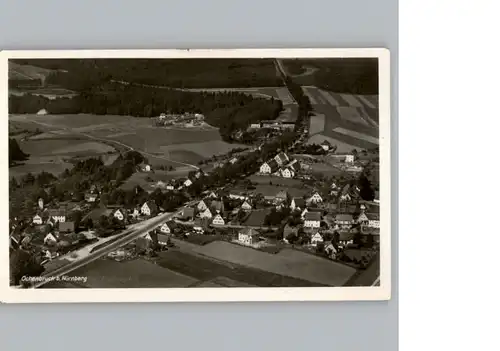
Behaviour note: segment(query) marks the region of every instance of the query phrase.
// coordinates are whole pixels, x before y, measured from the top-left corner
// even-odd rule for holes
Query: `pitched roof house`
[[[307,200],[307,203],[319,203],[323,202],[323,200],[321,196],[320,196],[318,192],[314,192],[312,196]]]
[[[213,219],[212,222],[212,224],[217,225],[224,225],[225,223],[224,219],[222,218],[221,214],[218,213]]]
[[[349,226],[353,224],[354,220],[353,221],[353,216],[350,214],[342,213],[340,213],[336,215],[335,220],[336,224],[340,225],[341,226]]]
[[[249,229],[244,229],[239,232],[238,235],[238,241],[243,244],[248,245],[252,245],[258,242],[259,237],[259,233],[255,230],[251,228],[247,228]]]
[[[48,233],[44,238],[43,242],[47,245],[51,245],[56,243],[58,242],[58,238],[52,233]]]
[[[324,242],[323,238],[319,232],[316,232],[316,233],[312,235],[311,240],[311,244],[312,246],[316,246],[319,244],[317,243],[322,243]]]
[[[144,215],[150,216],[156,214],[158,211],[158,207],[154,201],[150,200],[146,202],[145,202],[141,208],[141,213]]]
[[[209,208],[207,208],[203,211],[199,212],[199,218],[212,218],[213,216],[212,212],[211,211]]]
[[[207,210],[207,206],[204,200],[200,200],[200,201],[197,205],[197,210],[201,212],[205,210],[206,208]]]
[[[287,200],[288,198],[288,194],[286,190],[281,190],[276,194],[275,199],[275,200],[279,202],[283,202]]]
[[[86,193],[85,196],[85,201],[91,203],[96,202],[98,195],[94,193]]]
[[[272,159],[268,161],[263,163],[260,167],[260,173],[267,174],[272,174],[276,173],[279,169],[279,165],[277,161],[274,159]]]
[[[309,212],[305,213],[304,220],[304,227],[311,228],[318,228],[320,227],[321,217],[321,213],[317,211],[307,211]]]
[[[249,211],[252,210],[252,207],[250,203],[246,200],[241,204],[240,208],[245,211]]]

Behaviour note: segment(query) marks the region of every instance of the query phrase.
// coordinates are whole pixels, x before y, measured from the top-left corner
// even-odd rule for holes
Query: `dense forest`
[[[267,86],[282,86],[283,84],[276,70],[273,59],[127,59],[17,59],[13,62],[21,64],[26,64],[54,70],[46,79],[46,83],[77,91],[83,91],[103,81],[115,80],[142,84],[183,88],[219,88]]]
[[[109,114],[114,115],[127,115],[139,117],[153,117],[158,116],[162,113],[201,113],[205,115],[206,122],[220,129],[221,136],[227,141],[231,141],[232,134],[236,131],[246,129],[249,124],[263,120],[276,118],[282,110],[282,102],[277,99],[256,98],[242,93],[232,92],[219,92],[215,93],[203,92],[192,92],[170,89],[149,88],[118,84],[109,83],[96,86],[72,98],[64,98],[50,99],[40,96],[28,94],[21,96],[9,96],[9,112],[14,114],[35,113],[45,108],[50,114],[70,114],[85,113],[101,115]]]
[[[19,145],[16,139],[10,138],[9,139],[9,165],[15,162],[19,161],[23,161],[27,159],[29,155],[23,152],[19,146]]]
[[[307,67],[317,70],[311,74],[294,77],[294,81],[302,85],[313,85],[323,89],[338,93],[355,94],[378,94],[378,58],[337,58],[335,59],[303,59],[283,60],[286,67],[289,72],[294,75],[304,73]]]

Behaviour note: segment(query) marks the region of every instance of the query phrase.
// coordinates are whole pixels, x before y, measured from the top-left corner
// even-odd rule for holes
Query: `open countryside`
[[[25,60],[9,61],[9,168],[11,285],[21,288],[185,288],[208,287],[330,287],[370,285],[378,279],[380,231],[379,207],[378,104],[376,91],[362,91],[358,79],[366,80],[362,62],[328,61],[300,63],[277,59],[197,60]],[[345,65],[352,75],[341,75],[343,84],[331,85],[320,77],[331,69],[341,71]],[[47,277],[87,277],[80,281],[22,282],[23,275]]]

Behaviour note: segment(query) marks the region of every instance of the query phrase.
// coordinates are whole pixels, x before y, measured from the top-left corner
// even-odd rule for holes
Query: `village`
[[[378,250],[380,229],[378,190],[361,188],[368,185],[360,184],[359,177],[365,166],[378,162],[378,155],[374,151],[348,154],[334,154],[335,148],[327,142],[317,146],[325,152],[321,155],[309,155],[280,152],[261,163],[256,172],[225,186],[204,191],[195,197],[190,192],[190,186],[210,174],[202,170],[194,171],[187,176],[167,181],[157,181],[154,186],[162,193],[182,194],[195,205],[181,208],[178,215],[145,234],[133,243],[110,253],[107,257],[116,260],[132,259],[138,255],[149,256],[173,246],[176,241],[183,240],[203,245],[215,241],[227,241],[233,244],[272,253],[288,247],[360,268],[366,267]],[[52,202],[48,207],[40,197],[31,218],[12,218],[12,244],[28,248],[35,254],[43,257],[43,263],[49,268],[51,261],[88,245],[97,245],[100,239],[116,235],[130,226],[163,213],[165,209],[151,198],[136,207],[127,207],[109,203],[104,207],[101,202],[102,187],[92,185],[81,201]],[[226,165],[235,165],[239,160],[237,155],[214,164],[214,171]],[[317,165],[327,166],[337,171],[335,176],[313,171]],[[142,163],[136,167],[138,172],[149,173],[155,171],[151,165]],[[24,222],[23,231],[15,230],[16,226]]]

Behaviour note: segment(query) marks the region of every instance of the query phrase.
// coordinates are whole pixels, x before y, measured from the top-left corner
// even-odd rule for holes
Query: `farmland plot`
[[[270,254],[256,250],[225,242],[214,242],[207,245],[197,248],[198,252],[207,256],[241,265],[274,273],[288,276],[309,281],[317,284],[333,286],[341,286],[355,273],[355,269],[350,267],[305,253],[285,249],[276,254]]]
[[[325,115],[321,114],[315,114],[309,118],[311,119],[310,120],[309,135],[314,135],[323,132],[325,128]]]

